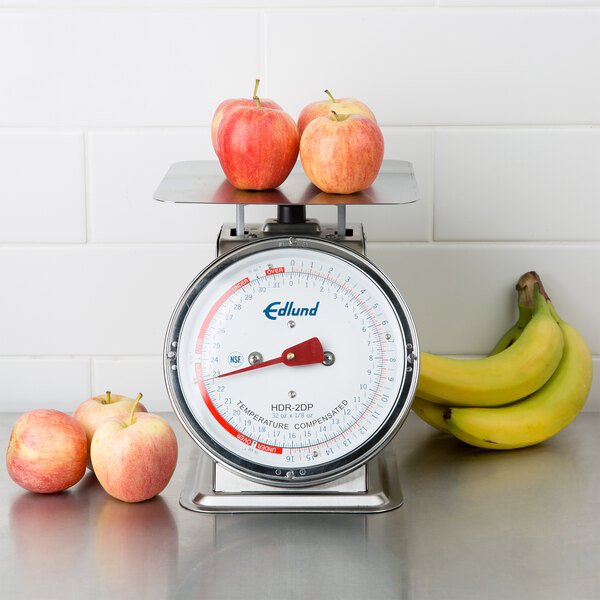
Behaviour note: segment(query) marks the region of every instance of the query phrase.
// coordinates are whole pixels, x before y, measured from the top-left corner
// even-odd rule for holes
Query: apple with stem
[[[298,119],[298,128],[301,137],[308,123],[316,118],[329,115],[331,111],[335,111],[338,115],[349,114],[360,114],[371,119],[376,123],[377,122],[375,116],[369,107],[365,104],[353,98],[342,98],[336,99],[328,89],[324,91],[330,98],[313,102],[304,107],[301,112]]]
[[[222,118],[217,134],[218,158],[225,175],[232,185],[241,190],[262,190],[275,188],[283,183],[296,163],[299,149],[299,133],[295,122],[290,115],[282,110],[265,107],[259,97],[254,97],[254,106],[237,106],[228,111]]]
[[[98,480],[107,493],[116,498],[128,502],[140,502],[154,497],[164,489],[170,480],[176,467],[178,451],[176,436],[169,424],[160,416],[146,412],[136,412],[136,408],[143,394],[139,394],[129,415],[110,417],[98,427],[92,439],[91,450],[91,459],[93,468]]]
[[[327,193],[350,194],[366,189],[373,183],[381,167],[384,151],[384,140],[380,129],[374,121],[367,117],[355,114],[345,115],[338,115],[334,110],[327,116],[319,117],[310,122],[306,128],[300,142],[300,158],[306,174],[315,186]]]
[[[136,402],[135,399],[125,396],[112,393],[108,390],[105,394],[96,396],[82,402],[73,413],[73,417],[79,421],[86,432],[88,450],[87,467],[92,469],[91,459],[89,453],[92,438],[98,426],[109,417],[129,413]],[[142,403],[138,402],[136,410],[140,412],[148,412]]]
[[[217,133],[219,125],[224,115],[233,108],[239,106],[254,106],[255,102],[254,99],[257,95],[260,79],[256,79],[253,93],[251,98],[238,98],[225,100],[219,104],[214,114],[211,125],[211,136],[213,147],[218,156],[219,153],[217,142]],[[270,108],[282,110],[281,106],[272,100],[268,99],[261,99],[262,105],[266,108]]]
[[[11,478],[19,485],[29,491],[41,493],[52,493],[64,490],[74,485],[81,480],[86,470],[87,442],[84,429],[76,419],[60,411],[49,409],[38,409],[23,414],[16,422],[12,430],[6,457],[7,470]]]

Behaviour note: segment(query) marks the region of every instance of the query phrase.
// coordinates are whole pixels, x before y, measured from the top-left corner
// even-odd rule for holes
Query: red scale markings
[[[219,424],[229,433],[244,444],[250,446],[254,443],[253,439],[240,432],[224,419],[214,405],[206,389],[202,375],[200,363],[195,363],[195,371],[198,383],[198,387],[208,409]],[[209,312],[202,325],[197,339],[196,348],[196,353],[201,354],[204,337],[209,324],[217,311],[224,302],[234,293],[241,288],[250,283],[250,278],[244,278],[235,284],[221,296]],[[256,448],[263,451],[273,453],[282,454],[282,449],[257,442]]]
[[[237,430],[226,421],[213,404],[204,385],[202,377],[200,364],[196,364],[195,368],[199,389],[208,409],[222,427],[237,439],[250,446],[255,442]],[[222,304],[236,291],[250,282],[249,278],[245,278],[235,284],[223,294],[209,312],[200,330],[197,340],[196,353],[200,354],[205,333],[212,318]],[[343,284],[332,278],[327,274],[325,279],[337,285],[352,296],[366,311],[373,322],[381,344],[383,344],[383,337],[374,319],[371,308],[357,295]],[[379,384],[369,406],[350,428],[335,437],[315,445],[316,449],[324,445],[328,448],[330,443],[338,437],[344,437],[354,429],[365,417],[367,412],[372,413],[371,408],[380,394],[381,384]],[[282,447],[271,446],[260,442],[256,442],[256,449],[275,454],[282,454]],[[274,267],[265,270],[265,276],[273,275],[285,272],[285,267]],[[305,451],[304,447],[292,448],[291,451]],[[386,362],[385,352],[382,346],[382,362]],[[311,275],[313,271],[308,272],[300,268],[299,272]],[[386,370],[382,363],[382,374]]]

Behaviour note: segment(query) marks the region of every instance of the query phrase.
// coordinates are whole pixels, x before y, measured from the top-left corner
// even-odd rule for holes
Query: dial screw
[[[290,470],[286,472],[286,478],[289,479],[293,479],[294,477],[294,472]]]
[[[290,328],[294,328],[296,324],[294,321],[291,320],[287,322],[287,326]]]
[[[392,339],[391,333],[390,335],[389,333],[385,335],[386,340],[388,340],[388,341]]]
[[[175,348],[177,347],[177,341],[173,341],[171,344],[172,347]]]
[[[263,361],[263,357],[261,353],[255,351],[255,352],[250,353],[248,357],[248,362],[251,366],[262,362]]]
[[[296,397],[296,392],[293,390],[292,390],[288,392],[288,394],[289,398],[293,398],[292,399]]]
[[[280,469],[276,469],[275,472],[276,475],[281,475],[281,471]]]
[[[313,450],[312,454],[314,458],[315,457],[316,458],[319,454],[320,453],[316,450]]]
[[[306,474],[306,470],[305,469],[301,469],[299,472],[300,475],[304,475]]]
[[[176,353],[173,351],[169,351],[166,356],[167,356],[167,358],[172,360],[173,359],[176,357]]]
[[[322,364],[326,366],[330,366],[333,365],[335,361],[335,357],[333,353],[329,351],[325,351],[327,352],[324,352],[324,359]]]
[[[171,370],[175,371],[177,370],[177,366],[178,365],[174,364],[172,365],[171,366]]]
[[[291,361],[295,359],[295,357],[294,353],[290,352],[288,354],[287,352],[286,359],[289,361]]]

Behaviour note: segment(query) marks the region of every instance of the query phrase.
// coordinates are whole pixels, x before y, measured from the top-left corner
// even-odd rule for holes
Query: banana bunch
[[[517,284],[519,313],[518,321],[502,337],[488,357],[470,360],[457,359],[422,353],[417,393],[411,409],[426,422],[441,431],[451,433],[459,439],[474,446],[493,449],[511,449],[533,445],[551,437],[571,422],[582,409],[589,393],[592,381],[592,358],[587,344],[577,330],[559,317],[547,294],[537,273],[531,271],[522,276]]]

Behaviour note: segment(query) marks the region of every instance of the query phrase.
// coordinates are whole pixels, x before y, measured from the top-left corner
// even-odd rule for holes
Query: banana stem
[[[521,276],[521,277],[515,286],[519,294],[519,304],[521,304],[532,309],[535,308],[535,293],[534,295],[535,286],[537,285],[540,293],[546,301],[550,302],[550,299],[544,288],[543,284],[540,277],[536,271],[530,271]]]

